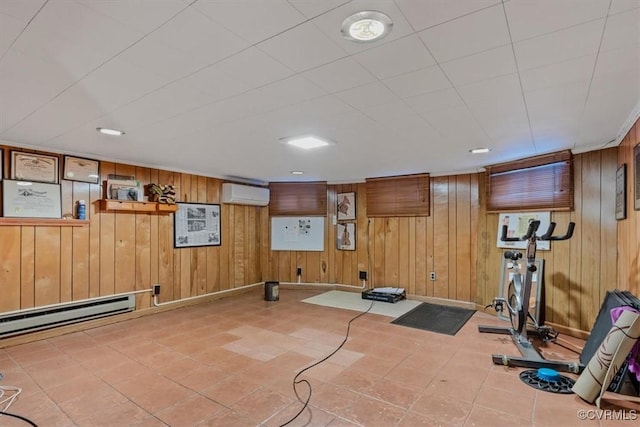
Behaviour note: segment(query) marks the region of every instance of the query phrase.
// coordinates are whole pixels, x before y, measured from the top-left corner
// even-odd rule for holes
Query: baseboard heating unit
[[[135,294],[116,296],[86,300],[54,305],[15,312],[0,314],[0,338],[4,338],[55,327],[132,311],[135,309]]]
[[[376,288],[368,290],[362,292],[362,299],[372,300],[385,302],[394,303],[401,300],[406,299],[406,293],[404,288],[388,287],[382,288]]]

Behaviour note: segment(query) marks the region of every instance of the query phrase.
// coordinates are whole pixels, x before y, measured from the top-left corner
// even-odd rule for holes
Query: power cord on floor
[[[308,370],[326,361],[340,350],[348,340],[351,323],[371,310],[375,302],[373,300],[367,310],[358,314],[348,321],[346,333],[344,339],[335,350],[325,357],[309,366],[306,367],[297,373],[293,380],[292,384],[294,392],[299,401],[303,403],[303,400],[298,393],[296,386],[298,384],[305,383],[308,388],[308,396],[299,412],[285,423],[280,425],[280,427],[284,427],[299,417],[307,407],[312,395],[312,387],[308,380],[304,379],[298,381],[298,377]]]
[[[25,417],[11,413],[6,412],[9,408],[14,402],[22,391],[22,389],[18,387],[8,386],[0,386],[0,417],[5,416],[13,417],[24,421],[34,427],[38,427],[35,423]],[[0,372],[0,381],[3,377]]]

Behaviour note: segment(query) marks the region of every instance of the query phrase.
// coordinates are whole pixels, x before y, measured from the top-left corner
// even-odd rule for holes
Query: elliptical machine
[[[498,365],[513,366],[529,368],[548,368],[564,372],[581,373],[585,365],[573,362],[547,360],[537,351],[529,339],[529,335],[534,335],[547,342],[556,340],[558,333],[549,326],[540,325],[536,319],[529,310],[533,275],[537,269],[535,264],[536,248],[536,241],[552,241],[567,240],[571,238],[576,224],[570,221],[566,234],[559,236],[553,236],[556,224],[551,222],[546,232],[541,236],[536,235],[541,222],[537,220],[530,222],[526,235],[521,237],[507,237],[507,225],[502,226],[501,240],[508,242],[523,241],[527,242],[525,253],[526,260],[525,275],[521,273],[518,260],[522,258],[522,253],[517,251],[506,251],[503,256],[513,262],[514,274],[509,286],[507,298],[499,297],[495,298],[485,309],[492,307],[498,312],[502,312],[506,306],[511,322],[511,328],[479,325],[479,333],[510,334],[522,357],[496,354],[492,355],[493,363]]]

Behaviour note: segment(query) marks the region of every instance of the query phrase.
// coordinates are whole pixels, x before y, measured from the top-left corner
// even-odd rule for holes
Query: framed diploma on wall
[[[10,180],[3,180],[2,184],[3,192],[3,211],[4,217],[23,218],[61,218],[61,188],[59,184],[53,184],[37,182]]]
[[[11,180],[31,181],[58,184],[59,182],[59,160],[57,156],[23,152],[17,151],[11,151]]]
[[[65,155],[64,158],[64,168],[63,179],[67,180],[85,182],[96,184],[98,184],[100,176],[99,173],[99,161],[71,156]]]

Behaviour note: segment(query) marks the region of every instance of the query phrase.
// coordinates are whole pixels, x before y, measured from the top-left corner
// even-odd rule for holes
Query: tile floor
[[[8,411],[28,417],[42,427],[63,426],[281,426],[303,407],[293,392],[292,381],[298,371],[330,354],[343,340],[348,322],[356,312],[300,302],[318,291],[283,289],[278,302],[266,302],[258,290],[247,294],[0,350],[0,370],[5,376],[0,385],[21,387],[23,392]],[[313,389],[309,406],[290,426],[581,426],[636,425],[636,421],[610,422],[578,419],[578,409],[594,409],[574,395],[560,395],[536,390],[520,382],[517,370],[491,364],[491,353],[518,354],[508,336],[477,333],[477,325],[503,323],[490,314],[476,313],[455,337],[390,324],[391,318],[368,313],[351,323],[349,339],[340,351],[323,363],[304,372],[301,378],[309,380]],[[578,359],[576,355],[554,344],[547,350],[552,357]],[[27,426],[22,421],[2,415],[0,426]],[[300,383],[300,395],[306,399],[308,389]]]

